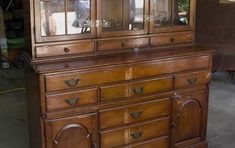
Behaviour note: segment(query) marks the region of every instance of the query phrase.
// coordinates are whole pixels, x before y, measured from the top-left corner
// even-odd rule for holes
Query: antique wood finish
[[[133,143],[138,142],[149,139],[153,138],[157,138],[162,136],[166,136],[169,132],[169,118],[164,118],[162,119],[154,120],[150,122],[144,123],[143,123],[129,127],[122,129],[113,130],[109,131],[110,130],[101,132],[101,147],[106,148],[108,148],[116,146],[120,146]]]
[[[186,32],[184,33],[177,33],[167,34],[163,34],[156,36],[151,37],[151,41],[150,41],[151,46],[159,46],[164,45],[175,44],[186,43],[190,43],[194,41],[194,38],[192,32]]]
[[[97,129],[97,114],[89,114],[87,115],[78,116],[67,118],[63,118],[56,120],[46,121],[45,126],[46,126],[46,130],[47,148],[58,148],[77,147],[82,147],[86,148],[93,147],[93,145],[97,145],[96,140],[98,132]]]
[[[61,56],[65,55],[76,54],[85,53],[94,52],[95,48],[95,43],[91,41],[89,42],[83,42],[79,43],[63,45],[45,46],[36,47],[36,57],[40,58],[44,57],[53,56]]]
[[[149,45],[149,40],[146,36],[145,38],[138,38],[122,39],[105,40],[98,41],[98,50],[101,51],[111,50],[118,49],[126,49],[130,48],[132,49],[137,48],[141,48],[148,47]]]
[[[97,103],[98,99],[97,97],[98,91],[97,89],[91,89],[89,90],[85,90],[73,92],[65,93],[56,94],[48,95],[46,97],[46,101],[47,107],[46,107],[48,111],[59,109],[61,109],[73,107],[77,106],[88,105]]]
[[[119,125],[134,123],[140,121],[147,120],[160,117],[168,116],[170,113],[170,100],[169,98],[165,98],[165,99],[149,101],[148,102],[140,103],[128,106],[114,108],[112,109],[101,110],[100,113],[100,125],[101,129],[108,128],[116,126],[121,126]]]
[[[29,55],[27,60],[29,65],[26,71],[27,76],[28,110],[31,148],[165,148],[207,148],[206,132],[207,122],[209,84],[211,79],[212,57],[213,50],[194,44],[195,28],[194,30],[196,0],[181,1],[175,0],[153,0],[62,0],[58,1],[52,0],[25,0],[25,7],[27,35],[26,40]],[[189,7],[185,9],[180,6],[183,1]]]
[[[172,101],[173,101],[172,126],[172,144],[177,148],[186,147],[196,143],[199,143],[204,141],[206,137],[205,132],[206,134],[206,126],[207,116],[208,108],[207,110],[208,102],[208,92],[204,90],[203,91],[193,92],[192,92],[188,94],[183,94],[182,96],[179,94],[175,95],[175,96]]]
[[[205,71],[199,71],[188,73],[181,74],[175,75],[174,87],[177,89],[183,88],[186,87],[194,86],[198,84],[205,84],[209,83],[209,82],[211,78],[211,72],[207,70],[203,70]]]
[[[140,82],[131,83],[125,84],[120,84],[112,86],[102,87],[101,90],[101,101],[107,101],[124,98],[127,97],[135,97],[141,95],[145,95],[151,93],[158,93],[168,91],[172,89],[173,87],[173,78],[171,77],[165,77],[167,78],[155,79],[151,80],[147,80]]]

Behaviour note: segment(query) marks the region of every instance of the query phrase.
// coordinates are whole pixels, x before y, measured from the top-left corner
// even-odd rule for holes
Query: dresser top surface
[[[183,57],[206,54],[214,52],[215,51],[198,45],[194,45],[192,46],[185,46],[171,47],[153,50],[135,51],[131,52],[114,54],[100,55],[88,57],[83,57],[64,60],[58,61],[52,61],[43,63],[34,63],[32,64],[35,71],[39,73],[55,72],[59,71],[72,70],[76,70],[88,68],[100,67],[105,66],[109,66],[126,65],[126,64],[142,62],[146,61],[161,60],[165,59],[166,60]]]

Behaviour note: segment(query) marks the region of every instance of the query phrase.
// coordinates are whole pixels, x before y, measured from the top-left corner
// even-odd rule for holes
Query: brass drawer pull
[[[196,83],[198,79],[199,78],[194,77],[192,78],[191,78],[187,80],[190,85],[192,85],[196,84]]]
[[[144,113],[141,111],[137,112],[131,112],[130,114],[132,118],[137,119]]]
[[[64,52],[67,53],[71,52],[70,51],[70,49],[66,47],[65,49],[64,47]]]
[[[134,94],[142,94],[144,91],[144,87],[137,87],[139,88],[134,88],[133,90]]]
[[[68,105],[72,106],[73,105],[79,104],[78,103],[80,99],[81,98],[72,98],[70,99],[66,99],[65,101]]]
[[[142,138],[140,137],[144,134],[143,133],[142,131],[138,132],[132,132],[131,135],[133,139],[137,139]]]
[[[73,79],[69,80],[65,80],[64,82],[70,87],[73,87],[77,85],[80,81],[80,79]]]

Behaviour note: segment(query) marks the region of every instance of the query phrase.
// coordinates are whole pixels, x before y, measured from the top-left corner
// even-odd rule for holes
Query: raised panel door
[[[208,92],[206,91],[198,91],[200,92],[196,92],[182,95],[177,95],[177,93],[173,99],[172,120],[172,130],[171,134],[172,138],[172,147],[181,148],[197,143],[202,142],[205,140],[206,126],[207,116]]]
[[[57,120],[48,121],[45,123],[46,129],[46,144],[47,148],[91,148],[96,145],[98,145],[97,134],[97,115],[95,114],[91,114],[87,115],[77,116],[74,117],[57,119]]]

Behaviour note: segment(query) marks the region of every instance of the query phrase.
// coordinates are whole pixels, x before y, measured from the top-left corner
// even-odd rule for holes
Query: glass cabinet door
[[[151,8],[150,15],[150,33],[161,32],[185,30],[192,30],[194,26],[194,22],[195,6],[195,0],[151,0],[150,3]]]
[[[36,9],[36,36],[36,40],[40,42],[41,41],[65,40],[76,38],[87,38],[91,37],[95,35],[95,18],[94,13],[95,15],[94,4],[95,6],[94,0],[40,0],[40,5],[35,5]]]
[[[148,13],[148,0],[98,0],[98,35],[101,36],[115,36],[124,35],[143,34],[148,33],[148,24],[146,20],[146,16]]]

